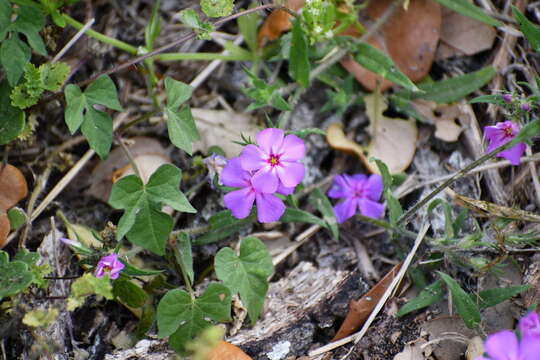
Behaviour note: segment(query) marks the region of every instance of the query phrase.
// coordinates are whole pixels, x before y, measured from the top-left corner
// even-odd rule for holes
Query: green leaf
[[[180,12],[179,15],[181,22],[194,30],[197,34],[197,38],[201,40],[211,40],[210,32],[214,31],[214,26],[209,23],[205,23],[200,19],[198,13],[193,9],[185,9]]]
[[[154,43],[161,30],[161,18],[159,15],[159,11],[161,3],[161,0],[157,0],[153,5],[150,19],[145,29],[145,44],[147,49],[153,49]]]
[[[10,97],[12,101],[12,105],[22,109],[29,107],[37,103],[43,91],[44,91],[39,70],[33,64],[29,63],[25,65],[24,74],[24,80],[12,90]]]
[[[230,320],[231,300],[231,294],[228,288],[220,284],[211,283],[201,297],[194,299],[186,292],[180,289],[171,290],[162,298],[157,308],[157,323],[159,332],[158,335],[161,338],[169,336],[169,343],[173,349],[180,352],[184,350],[185,344],[204,329],[212,325],[206,318],[220,322]]]
[[[292,78],[296,80],[301,85],[299,86],[306,88],[309,84],[309,78],[310,70],[309,53],[308,42],[301,26],[301,22],[297,20],[293,22],[292,33],[292,40],[289,58],[289,70]]]
[[[72,311],[84,304],[86,298],[91,295],[95,295],[102,296],[109,300],[113,300],[112,286],[108,274],[100,278],[96,278],[92,273],[85,273],[84,275],[73,282],[71,286],[71,291],[67,301],[67,307],[68,311]]]
[[[123,259],[119,257],[118,260],[125,265],[124,269],[122,270],[122,274],[128,276],[150,276],[162,274],[163,270],[153,270],[141,269],[129,263]]]
[[[456,12],[480,21],[489,25],[499,27],[504,25],[499,21],[485,13],[482,9],[476,6],[468,0],[435,0],[442,5]]]
[[[243,219],[238,219],[232,216],[231,212],[228,210],[223,210],[212,216],[209,221],[210,225],[210,230],[203,235],[197,238],[193,242],[194,245],[202,245],[212,243],[228,237],[240,231],[255,220],[255,213],[253,210],[250,215]]]
[[[286,208],[285,212],[279,220],[284,223],[294,222],[301,223],[307,223],[316,224],[326,228],[328,227],[328,224],[324,221],[308,212],[299,209],[291,208]]]
[[[131,307],[138,308],[143,306],[148,298],[148,294],[139,286],[134,283],[134,282],[124,278],[120,278],[115,280],[113,284],[113,295],[118,298],[127,305]]]
[[[367,69],[394,83],[402,86],[409,90],[417,92],[419,90],[409,78],[398,69],[390,58],[374,47],[367,43],[356,44],[354,57],[356,61]]]
[[[309,203],[316,207],[319,212],[323,215],[323,220],[327,223],[330,230],[334,239],[339,239],[339,230],[337,222],[332,205],[328,199],[321,190],[317,188],[312,193],[309,198]]]
[[[476,97],[469,101],[470,104],[479,103],[490,103],[502,106],[506,105],[501,95],[484,95]]]
[[[242,240],[240,247],[240,254],[238,257],[232,249],[227,247],[222,249],[216,254],[214,265],[217,277],[230,289],[232,293],[239,293],[243,304],[246,306],[252,325],[256,322],[262,310],[264,299],[268,289],[268,283],[267,278],[273,273],[273,267],[272,260],[265,245],[258,239],[254,237],[249,237]]]
[[[53,64],[49,63],[44,64],[39,67],[40,74],[44,89],[50,91],[58,91],[62,86],[66,80],[71,70],[70,66],[68,64],[61,62],[57,62]]]
[[[88,103],[92,105],[99,104],[107,107],[114,110],[121,111],[123,110],[119,102],[115,85],[111,78],[109,76],[103,75],[90,84],[87,88],[84,94],[85,94]]]
[[[65,121],[71,134],[74,134],[80,127],[84,120],[84,111],[87,105],[86,103],[86,99],[79,87],[73,84],[68,84],[65,89],[64,92],[67,104],[65,112]]]
[[[15,231],[16,230],[21,226],[26,223],[27,219],[27,217],[25,211],[20,208],[17,207],[13,207],[7,211],[8,218],[10,222],[11,231]]]
[[[169,77],[165,79],[165,87],[167,95],[167,104],[165,110],[167,124],[168,128],[169,138],[174,145],[182,149],[191,155],[192,151],[192,143],[200,139],[199,135],[192,116],[190,107],[186,104],[179,109],[177,109],[190,98],[193,90],[192,87]]]
[[[286,134],[293,134],[301,138],[304,138],[310,135],[315,134],[319,135],[326,136],[326,132],[318,128],[307,128],[298,130],[290,131],[286,131]]]
[[[522,285],[520,286],[516,286],[504,288],[497,288],[489,289],[481,291],[477,294],[471,294],[472,301],[478,304],[479,308],[482,310],[486,308],[494,306],[519,294],[529,289],[531,285]]]
[[[478,326],[481,320],[479,308],[476,304],[471,298],[459,285],[455,280],[448,275],[439,271],[437,272],[448,287],[452,296],[453,303],[454,303],[457,309],[458,313],[463,320],[465,324],[468,328],[474,328]]]
[[[47,52],[44,43],[39,34],[39,33],[46,23],[46,15],[40,7],[28,6],[21,6],[18,10],[17,19],[11,24],[10,30],[24,34],[28,42],[33,49],[40,54],[46,56]]]
[[[48,309],[44,309],[36,308],[30,311],[25,314],[22,320],[23,323],[28,326],[37,328],[38,327],[46,327],[51,324],[55,321],[59,313],[58,309],[54,308],[51,305]]]
[[[259,13],[254,12],[249,14],[242,16],[237,19],[239,30],[250,50],[250,51],[255,53],[257,50],[257,28],[260,17]],[[251,8],[255,7],[253,3],[250,7]]]
[[[375,161],[381,175],[383,182],[383,195],[386,201],[388,207],[389,213],[389,220],[392,225],[396,225],[398,220],[403,213],[403,210],[399,202],[393,195],[391,188],[393,184],[394,179],[390,173],[388,168],[385,163],[378,159],[373,158],[369,161]]]
[[[192,286],[194,280],[193,261],[191,244],[189,234],[182,232],[178,234],[177,239],[176,246],[179,252],[175,252],[176,259],[179,264],[181,264],[182,269],[185,271],[188,278]]]
[[[7,79],[12,86],[16,85],[24,71],[25,64],[30,60],[31,52],[30,48],[18,38],[18,35],[14,34],[9,39],[4,40],[0,46],[0,62],[4,68]]]
[[[23,291],[31,285],[33,279],[33,275],[29,270],[28,265],[22,261],[8,261],[9,257],[7,253],[0,250],[0,272],[3,276],[0,276],[0,299],[6,297],[15,295]]]
[[[153,173],[147,184],[143,184],[140,178],[134,175],[128,176],[121,179],[114,184],[110,196],[109,203],[113,208],[126,210],[118,223],[117,238],[119,240],[126,235],[131,242],[160,255],[164,255],[166,242],[174,224],[170,215],[161,212],[161,205],[168,205],[179,211],[194,213],[196,211],[191,205],[185,196],[179,189],[181,177],[181,170],[170,164],[164,164]]]
[[[10,97],[11,90],[7,81],[2,81],[0,84],[0,145],[6,144],[15,139],[21,134],[25,126],[25,114],[21,109],[11,106]]]
[[[512,9],[514,16],[518,22],[521,31],[524,35],[532,47],[536,52],[540,52],[540,30],[519,11],[519,9],[512,5]]]
[[[97,110],[91,105],[86,108],[86,112],[81,127],[81,131],[87,140],[91,148],[103,159],[108,155],[112,144],[112,135],[113,129],[111,116],[105,112]]]
[[[234,0],[201,0],[200,3],[202,11],[209,17],[221,17],[230,15],[232,13],[234,6]]]
[[[401,308],[396,315],[399,317],[403,316],[412,312],[429,306],[438,302],[442,300],[444,296],[443,282],[441,280],[437,280],[437,281],[423,289],[417,297],[409,301],[404,305]]]

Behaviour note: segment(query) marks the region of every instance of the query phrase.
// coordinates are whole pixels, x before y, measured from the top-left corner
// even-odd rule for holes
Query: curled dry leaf
[[[246,354],[238,347],[234,345],[224,341],[220,341],[218,345],[207,355],[207,360],[251,360],[252,358]]]
[[[291,27],[291,23],[289,19],[291,15],[285,11],[277,9],[271,12],[271,13],[265,20],[261,26],[257,38],[257,46],[262,47],[266,42],[275,40],[284,32],[288,31]],[[297,11],[302,8],[304,4],[304,0],[288,0],[284,2],[284,6],[285,6],[294,11]]]
[[[326,133],[327,142],[333,149],[345,152],[356,155],[361,159],[363,163],[367,166],[368,161],[364,153],[364,149],[362,146],[346,137],[343,130],[343,125],[340,123],[333,123],[327,128]]]
[[[383,116],[383,112],[388,108],[383,97],[379,94],[372,94],[364,97],[366,108],[366,112],[371,122],[368,131],[371,136],[371,141],[367,150],[368,153],[367,158],[373,157],[381,160],[385,163],[392,174],[404,171],[410,164],[413,159],[416,148],[417,131],[416,122],[412,119],[407,120],[401,119],[393,119]],[[365,165],[373,172],[378,174],[378,167],[373,163],[369,162]]]
[[[478,336],[476,336],[469,340],[469,341],[465,355],[466,359],[467,360],[474,360],[482,357],[484,350],[483,340]]]
[[[393,360],[425,360],[426,357],[422,348],[422,344],[426,342],[424,339],[423,341],[410,344],[406,344],[402,352],[399,353],[394,356]]]
[[[390,285],[402,266],[401,262],[392,268],[377,284],[358,300],[352,300],[349,306],[349,310],[345,319],[332,341],[336,341],[345,337],[351,334],[359,328],[364,323],[387,289]]]
[[[28,187],[24,176],[18,168],[8,164],[4,166],[0,165],[0,249],[7,245],[7,239],[10,229],[10,223],[7,214],[7,210],[17,204],[21,200],[27,196],[28,191]]]
[[[468,115],[463,112],[458,104],[450,105],[442,104],[438,104],[432,101],[417,99],[412,102],[412,104],[416,111],[422,115],[428,122],[435,126],[436,130],[434,135],[439,139],[448,142],[454,142],[458,140],[459,136],[463,130],[461,123],[465,123],[464,118]]]
[[[405,75],[414,82],[418,81],[425,77],[430,70],[439,38],[441,26],[441,6],[433,0],[411,0],[407,11],[402,7],[398,7],[394,13],[375,35],[368,39],[368,43],[387,54]],[[392,86],[391,82],[384,80],[379,76],[364,68],[350,58],[341,63],[365,87],[371,91],[375,90],[377,82],[381,82],[381,92]],[[374,21],[383,15],[387,9],[394,1],[390,0],[379,0],[377,1],[370,1],[366,11],[369,18]]]

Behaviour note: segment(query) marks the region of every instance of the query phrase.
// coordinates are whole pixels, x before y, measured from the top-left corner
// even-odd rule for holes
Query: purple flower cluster
[[[114,253],[107,256],[102,257],[99,261],[96,267],[95,273],[94,275],[98,278],[102,278],[105,274],[109,274],[111,279],[118,279],[120,272],[124,269],[125,265],[118,260],[118,255]]]
[[[328,192],[328,196],[332,198],[344,198],[345,200],[337,204],[334,208],[334,212],[338,223],[342,223],[354,215],[359,209],[361,214],[368,217],[377,218],[381,218],[384,214],[385,209],[383,204],[379,203],[383,188],[382,178],[379,174],[374,174],[368,177],[363,174],[356,174],[351,176],[344,174],[335,176],[333,185]]]
[[[531,312],[520,320],[518,325],[521,335],[519,340],[514,331],[509,330],[505,330],[488,336],[485,342],[484,347],[485,353],[490,357],[479,357],[474,360],[540,360],[540,315],[535,312]]]
[[[489,144],[486,151],[489,153],[498,147],[510,142],[516,136],[519,131],[519,126],[510,121],[498,122],[495,126],[486,126],[484,129],[484,136],[489,142]],[[499,157],[505,158],[510,161],[514,165],[520,165],[520,158],[525,151],[526,147],[526,143],[518,143],[510,148],[495,155]]]
[[[239,189],[230,192],[224,196],[224,202],[226,207],[231,210],[234,217],[241,219],[247,217],[251,211],[254,201],[257,206],[257,217],[260,222],[265,223],[276,221],[281,217],[285,210],[285,206],[279,197],[274,193],[285,195],[291,194],[296,186],[303,180],[305,171],[304,165],[300,161],[305,157],[305,144],[298,136],[290,134],[286,136],[283,130],[275,128],[268,128],[260,132],[256,137],[257,145],[250,144],[245,147],[240,156],[230,159],[221,173],[221,181],[224,185],[234,187]]]

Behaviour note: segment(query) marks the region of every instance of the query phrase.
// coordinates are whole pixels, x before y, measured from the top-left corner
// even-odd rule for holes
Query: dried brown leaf
[[[261,26],[257,38],[257,43],[258,47],[264,46],[266,42],[275,40],[283,33],[287,31],[291,28],[291,23],[289,19],[291,15],[285,11],[277,9],[271,12],[271,13],[265,20]],[[302,8],[304,4],[304,0],[289,0],[284,2],[284,6],[285,6],[294,11],[296,11]]]
[[[7,240],[10,230],[10,223],[7,214],[5,210],[0,209],[0,249],[2,249],[6,244],[7,246]]]
[[[27,196],[28,190],[27,184],[24,176],[19,169],[9,164],[3,167],[0,163],[0,210],[6,210],[12,207],[19,202],[19,201]]]
[[[436,128],[435,137],[447,142],[454,142],[458,140],[459,136],[463,130],[461,123],[466,123],[462,119],[468,115],[464,114],[458,104],[450,105],[442,104],[438,104],[432,101],[417,99],[412,102],[412,104],[415,109],[419,113]]]
[[[207,356],[207,360],[251,360],[252,358],[246,354],[238,347],[234,345],[224,341],[220,341],[220,342]]]
[[[336,341],[345,337],[351,334],[359,328],[364,323],[371,313],[374,308],[377,304],[398,273],[403,263],[399,263],[392,268],[382,279],[363,296],[358,300],[352,300],[349,306],[349,311],[344,321],[332,341]]]
[[[356,155],[361,159],[363,163],[367,165],[368,161],[364,154],[364,150],[362,146],[355,142],[347,138],[344,133],[342,123],[333,123],[327,128],[326,133],[326,138],[328,143],[333,149]]]

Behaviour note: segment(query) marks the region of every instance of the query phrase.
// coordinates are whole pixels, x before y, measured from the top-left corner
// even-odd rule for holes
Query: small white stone
[[[285,358],[289,352],[290,350],[291,343],[288,341],[283,341],[273,346],[272,351],[266,354],[269,359],[272,360],[280,360]]]

